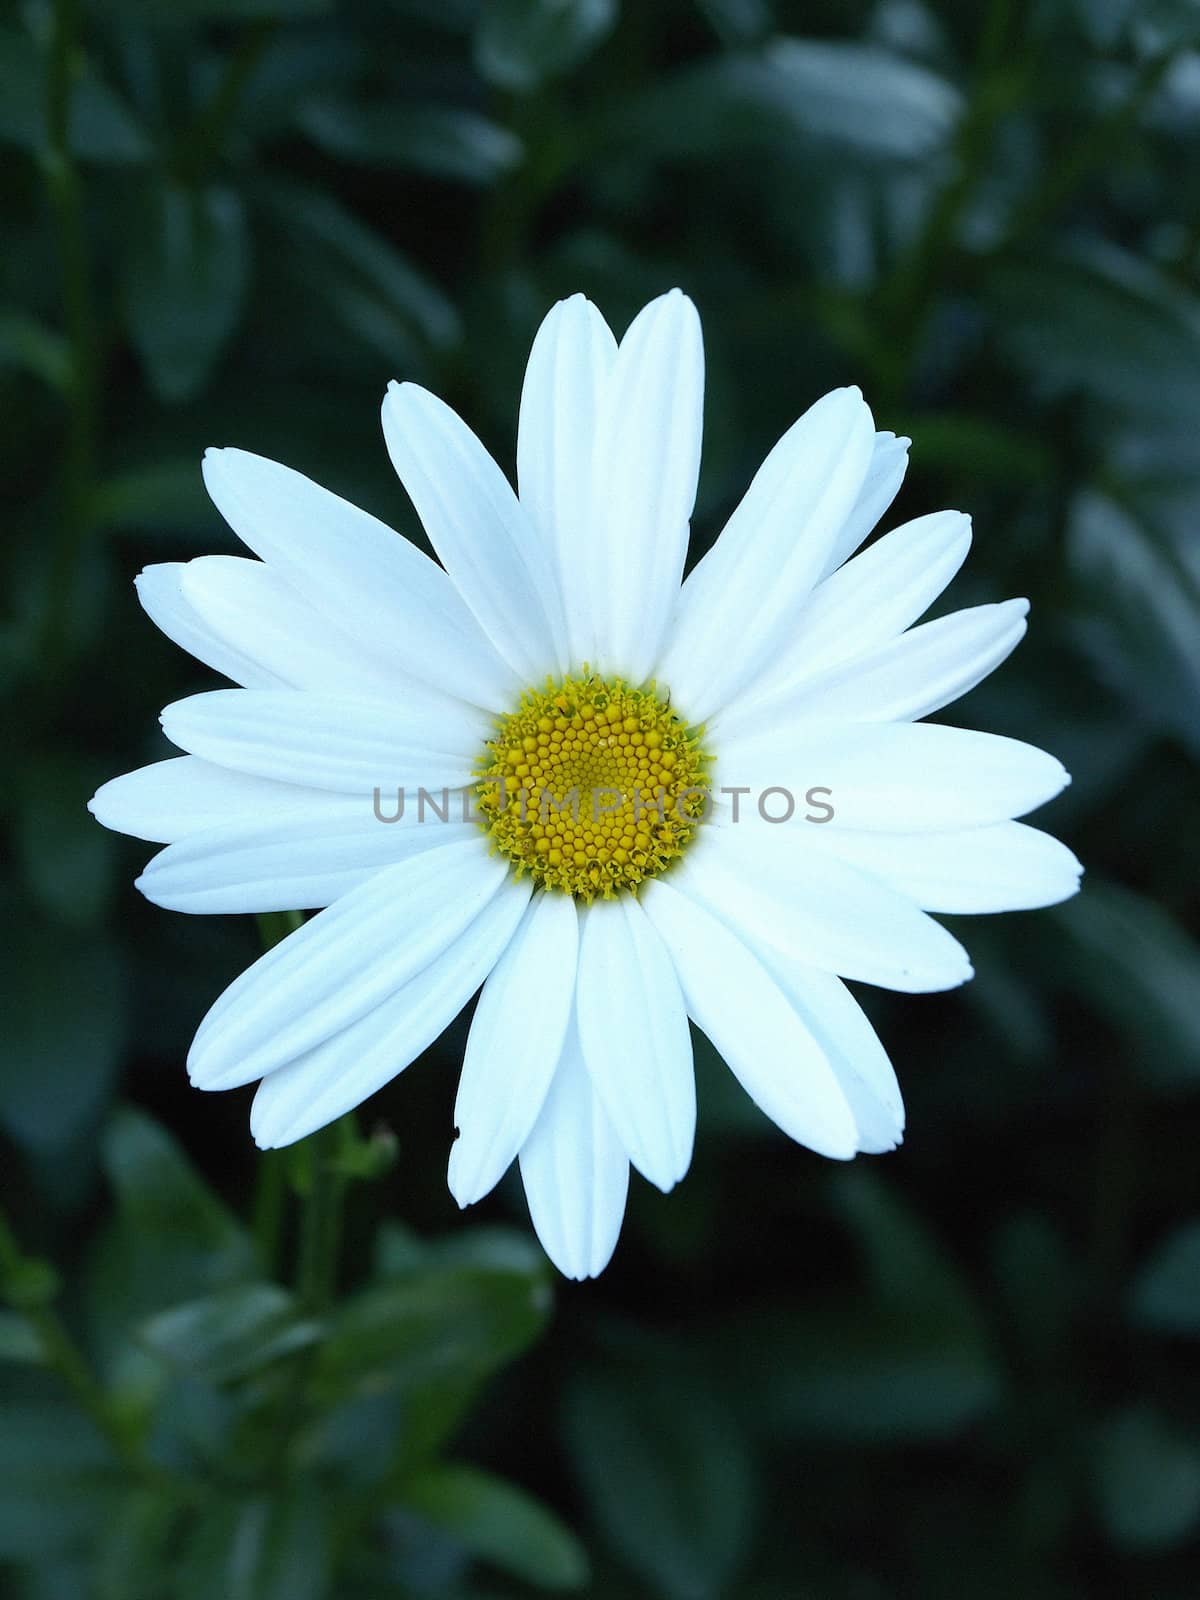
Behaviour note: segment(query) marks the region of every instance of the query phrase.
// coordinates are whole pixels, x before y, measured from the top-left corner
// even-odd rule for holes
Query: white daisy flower
[[[259,561],[221,556],[149,567],[137,581],[142,604],[165,634],[236,684],[167,706],[162,727],[184,754],[113,780],[90,803],[104,825],[163,845],[137,884],[156,905],[187,912],[319,911],[230,985],[199,1026],[187,1067],[200,1089],[258,1084],[250,1125],[260,1147],[288,1145],[360,1104],[427,1048],[480,988],[457,1094],[448,1183],[460,1206],[480,1200],[518,1159],[534,1225],[551,1260],[569,1277],[595,1276],[611,1258],[625,1209],[630,1165],[665,1192],[687,1172],[697,1120],[689,1018],[708,1036],[752,1098],[792,1138],[834,1159],[894,1148],[904,1129],[901,1096],[888,1057],[842,979],[913,992],[951,989],[972,975],[965,950],[929,913],[989,912],[1050,904],[1076,891],[1080,867],[1060,842],[1013,820],[1053,797],[1069,780],[1052,756],[1009,738],[918,721],[971,689],[1009,654],[1025,632],[1026,601],[984,605],[912,627],[958,571],[970,543],[969,519],[955,511],[917,518],[854,555],[896,496],[909,442],[877,430],[857,388],[819,400],[775,445],[712,549],[682,581],[701,452],[703,349],[696,309],[678,290],[647,305],[618,344],[597,309],[579,295],[552,309],[534,341],[520,404],[517,493],[465,422],[425,389],[394,383],[382,406],[387,448],[439,560],[291,469],[233,448],[209,451],[203,473],[215,505]]]

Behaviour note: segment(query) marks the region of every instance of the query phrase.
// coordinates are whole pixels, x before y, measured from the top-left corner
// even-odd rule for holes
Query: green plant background
[[[0,1593],[15,1600],[388,1600],[427,1595],[473,1600],[574,1588],[598,1597],[753,1600],[1197,1595],[1200,1510],[1200,952],[1195,941],[1200,739],[1200,8],[1191,0],[695,0],[93,0],[33,0],[0,8],[0,480],[3,484],[4,925],[0,1143],[7,1224],[0,1233]],[[382,446],[377,409],[388,378],[415,378],[447,397],[510,465],[523,357],[544,309],[580,288],[621,328],[642,301],[676,283],[695,297],[710,362],[697,539],[711,540],[770,444],[827,387],[860,381],[882,425],[915,439],[896,519],[953,504],[975,515],[976,548],[952,604],[1031,596],[1029,641],[952,719],[1041,742],[1071,767],[1075,785],[1043,815],[1090,869],[1083,896],[1054,911],[963,923],[979,976],[951,996],[865,995],[907,1091],[910,1133],[900,1153],[841,1168],[786,1143],[699,1044],[701,1126],[692,1174],[669,1199],[635,1180],[618,1257],[597,1285],[563,1285],[541,1261],[515,1178],[464,1218],[444,1182],[461,1023],[358,1118],[294,1157],[259,1158],[247,1135],[248,1092],[206,1097],[187,1088],[182,1057],[205,1006],[260,947],[252,919],[174,917],[141,902],[131,883],[149,850],[94,826],[83,805],[100,780],[168,752],[155,722],[162,704],[212,681],[147,622],[130,581],[144,563],[233,548],[199,481],[202,447],[232,442],[283,459],[420,538]]]

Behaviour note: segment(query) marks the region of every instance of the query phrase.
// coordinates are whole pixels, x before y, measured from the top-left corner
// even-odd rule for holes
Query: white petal
[[[656,674],[694,722],[708,719],[772,662],[791,635],[836,537],[854,506],[871,459],[874,437],[872,417],[857,388],[827,394],[797,421],[772,450],[717,541],[689,577],[678,599],[669,646]]]
[[[884,1153],[901,1143],[905,1122],[901,1093],[891,1062],[865,1014],[846,986],[834,975],[787,959],[769,947],[760,945],[754,949],[824,1052],[852,1111],[857,1128],[857,1149],[867,1153]]]
[[[221,765],[277,781],[369,796],[377,786],[386,794],[400,786],[415,793],[420,785],[432,792],[469,785],[481,745],[494,729],[485,712],[411,683],[388,700],[288,691],[219,690],[175,702],[162,712],[163,731],[176,746]]]
[[[567,666],[566,635],[562,604],[549,558],[503,473],[478,439],[452,409],[418,385],[391,383],[383,405],[383,425],[389,454],[429,539],[463,600],[497,651],[526,684],[539,682],[547,673]]]
[[[818,585],[796,619],[795,631],[755,681],[747,684],[744,694],[722,712],[713,729],[733,728],[742,715],[769,698],[802,687],[831,668],[893,640],[923,614],[957,573],[971,545],[970,520],[958,512],[944,512],[917,519],[892,531]]]
[[[695,1131],[696,1105],[691,1043],[683,1000],[667,951],[636,900],[626,894],[613,901],[597,901],[583,911],[577,994],[577,1019],[582,1050],[590,1079],[632,1162],[644,1176],[666,1193],[684,1176],[691,1159]]]
[[[773,946],[798,963],[903,992],[930,992],[956,987],[972,976],[969,959],[957,940],[906,897],[808,841],[813,827],[771,830],[734,826],[705,828],[673,875],[681,889],[757,945]]]
[[[616,355],[617,343],[598,309],[579,293],[557,304],[544,319],[531,348],[521,399],[517,457],[520,500],[550,556],[563,598],[570,665],[576,669],[596,656],[589,574],[591,528],[598,491],[595,476],[596,436],[605,388]]]
[[[204,477],[210,496],[235,533],[314,606],[386,662],[489,710],[505,710],[522,686],[485,639],[445,572],[408,541],[373,517],[285,466],[237,449],[209,449],[204,460]]]
[[[357,813],[363,806],[362,796],[339,794],[276,782],[233,771],[190,755],[156,762],[113,779],[101,786],[87,807],[104,827],[152,842],[170,843],[196,832],[224,824],[300,816],[323,819]],[[397,805],[389,795],[380,807],[384,815],[392,815]]]
[[[323,908],[393,864],[435,846],[480,837],[477,823],[441,822],[428,813],[424,823],[417,823],[415,805],[398,824],[379,822],[369,800],[360,800],[353,811],[326,820],[309,817],[234,822],[196,833],[171,845],[152,859],[136,885],[152,903],[179,912],[228,914]]]
[[[459,1013],[490,972],[512,936],[527,903],[531,887],[510,877],[454,942],[426,967],[356,1022],[264,1078],[255,1095],[251,1113],[251,1132],[263,1149],[288,1145],[336,1119],[378,1091],[424,1051]]]
[[[670,641],[659,675],[695,722],[705,722],[774,664],[792,637],[826,555],[854,503],[870,460],[875,428],[858,389],[838,389],[813,405],[774,447],[719,538],[682,588]]]
[[[626,1206],[629,1177],[629,1159],[593,1087],[584,1063],[576,1027],[572,1025],[538,1120],[520,1151],[520,1169],[533,1225],[548,1257],[565,1277],[579,1280],[597,1276],[605,1268],[616,1246]]]
[[[876,433],[870,465],[855,504],[830,548],[820,576],[826,577],[845,562],[866,539],[895,499],[906,473],[910,440],[887,432]]]
[[[507,876],[507,864],[489,856],[481,834],[476,839],[436,847],[380,872],[309,921],[244,971],[220,996],[201,1023],[189,1054],[188,1071],[195,1086],[206,1089],[226,1088],[253,1081],[299,1057],[365,1015],[449,948],[493,897]]]
[[[1004,661],[1025,635],[1028,601],[1021,599],[956,612],[922,625],[791,690],[767,696],[722,724],[718,738],[732,727],[743,737],[809,718],[818,722],[846,721],[897,722],[923,718],[964,695]]]
[[[590,588],[594,617],[596,656],[591,665],[638,683],[648,676],[660,652],[682,576],[700,464],[704,378],[703,344],[698,315],[692,302],[676,289],[648,304],[633,321],[621,342],[606,391],[596,448],[595,497]]]
[[[641,891],[640,901],[670,954],[692,1020],[706,1034],[755,1103],[791,1137],[820,1153],[841,1160],[854,1156],[858,1145],[857,1127],[845,1094],[821,1047],[752,948],[719,919],[676,887],[677,873],[670,882],[654,879]]]
[[[741,808],[749,828],[763,827],[755,808],[758,796],[771,786],[785,789],[795,799],[795,819],[772,832],[816,827],[803,821],[805,795],[816,787],[828,792],[821,799],[835,810],[835,819],[826,826],[904,832],[979,826],[1021,815],[1048,801],[1071,780],[1059,762],[1034,746],[993,734],[935,724],[836,724],[780,721],[773,731],[725,738],[718,744],[713,776],[715,787],[749,786],[753,793]],[[786,806],[777,796],[765,802],[780,814]]]
[[[448,1186],[460,1206],[471,1204],[490,1192],[512,1163],[536,1122],[563,1048],[573,1000],[579,942],[578,915],[571,896],[554,892],[535,894],[518,929],[485,984],[470,1029],[454,1110],[459,1136],[451,1149]]]
[[[973,914],[1035,908],[1057,903],[1077,893],[1082,869],[1072,852],[1054,837],[1018,822],[1003,822],[989,826],[950,832],[929,832],[910,834],[855,832],[831,826],[814,829],[817,843],[864,871],[875,875],[927,910],[949,914]]]
[[[244,650],[226,640],[201,619],[182,594],[181,581],[185,563],[157,563],[144,569],[135,580],[138,597],[147,614],[168,638],[206,665],[237,683],[250,688],[276,688],[285,686],[286,681],[259,663]]]
[[[260,561],[228,556],[206,556],[185,564],[180,575],[183,598],[214,635],[243,651],[278,682],[289,687],[366,695],[387,695],[407,677],[396,664],[384,664],[334,622],[321,614],[272,568]]]

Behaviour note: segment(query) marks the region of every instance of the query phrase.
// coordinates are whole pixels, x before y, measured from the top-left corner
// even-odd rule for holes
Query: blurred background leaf
[[[204,1596],[484,1600],[574,1587],[603,1600],[1099,1597],[1192,1600],[1200,1588],[1200,1283],[1195,1152],[1200,1135],[1200,835],[1195,821],[1200,737],[1200,7],[1192,0],[664,0],[650,7],[609,0],[35,0],[0,21],[0,458],[5,506],[0,665],[5,724],[0,1172],[21,1253],[0,1326],[0,1595],[33,1600],[180,1600]],[[1039,822],[1065,836],[1089,869],[1083,896],[1052,912],[963,923],[979,976],[962,994],[863,998],[895,1061],[909,1107],[906,1145],[844,1172],[786,1144],[699,1039],[700,1132],[692,1174],[670,1198],[635,1180],[618,1258],[597,1285],[556,1284],[535,1246],[515,1178],[464,1220],[444,1188],[462,1022],[366,1108],[363,1134],[332,1163],[344,1208],[342,1271],[326,1304],[297,1288],[296,1194],[315,1174],[253,1150],[245,1094],[198,1095],[183,1068],[196,1023],[259,946],[245,919],[172,917],[130,887],[149,850],[98,829],[83,806],[99,780],[165,755],[160,706],[214,680],[153,631],[131,588],[143,564],[235,549],[199,478],[204,446],[233,443],[282,459],[421,540],[378,431],[387,380],[420,381],[457,406],[511,471],[520,379],[532,332],[555,297],[586,291],[620,331],[644,300],[678,282],[704,317],[709,396],[694,549],[707,548],[774,440],[828,387],[860,382],[880,425],[913,437],[912,469],[889,523],[954,504],[974,515],[975,545],[954,604],[1029,595],[1032,628],[1018,656],[951,718],[1044,744],[1075,779]],[[62,1379],[60,1334],[99,1386],[82,1411]]]

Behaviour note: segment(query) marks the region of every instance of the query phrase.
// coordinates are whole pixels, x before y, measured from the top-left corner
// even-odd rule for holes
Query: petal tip
[[[252,1119],[251,1126],[251,1136],[255,1145],[260,1151],[267,1152],[280,1148],[264,1131],[255,1129]]]

